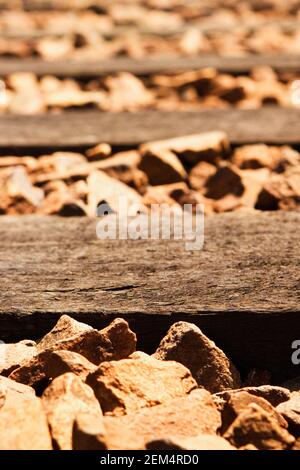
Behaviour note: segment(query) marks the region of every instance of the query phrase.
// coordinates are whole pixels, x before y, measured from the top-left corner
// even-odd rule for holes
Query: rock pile
[[[164,111],[194,111],[212,108],[227,109],[233,107],[244,109],[256,109],[268,104],[284,107],[298,107],[297,74],[289,73],[279,73],[267,66],[254,67],[249,74],[236,76],[219,72],[213,68],[207,68],[169,75],[158,74],[150,75],[143,78],[124,71],[96,79],[83,81],[72,78],[60,79],[54,76],[48,75],[38,78],[34,73],[26,72],[18,72],[8,75],[1,84],[5,92],[0,104],[0,112],[5,113],[29,115],[48,112],[60,112],[71,109],[83,109],[90,108],[112,112],[133,112],[150,109],[156,109]]]
[[[0,44],[0,55],[18,57],[39,56],[45,60],[98,60],[123,55],[138,59],[143,57],[171,54],[188,55],[206,53],[236,56],[250,53],[274,53],[285,52],[299,54],[299,34],[297,22],[299,15],[299,3],[295,0],[290,0],[284,3],[280,0],[270,0],[263,2],[245,0],[237,2],[216,0],[197,1],[170,0],[166,2],[146,0],[103,2],[88,1],[47,1],[47,6],[51,5],[59,10],[29,11],[12,8],[24,2],[2,2],[0,8],[4,3],[7,11],[1,13],[0,24],[1,39]],[[38,7],[39,2],[35,0],[33,4]]]
[[[95,450],[182,449],[187,450],[298,449],[300,430],[299,418],[300,391],[291,391],[287,388],[265,384],[243,387],[240,374],[227,356],[195,325],[184,322],[175,323],[167,333],[152,356],[136,350],[136,336],[124,319],[116,319],[104,330],[98,330],[64,315],[58,321],[54,328],[37,343],[25,341],[14,344],[1,344],[0,393],[0,449],[27,449]]]
[[[109,210],[119,212],[119,197],[126,198],[129,206],[134,205],[146,213],[152,204],[167,204],[179,210],[187,203],[193,209],[199,204],[203,204],[205,214],[239,210],[293,210],[299,208],[300,198],[300,153],[289,146],[273,146],[261,144],[246,145],[231,150],[228,138],[224,132],[216,131],[203,134],[199,134],[143,144],[137,149],[113,154],[109,145],[102,143],[82,154],[66,152],[56,152],[51,155],[42,155],[36,158],[28,156],[2,156],[0,162],[0,214],[14,215],[29,214],[72,216],[87,215],[93,217],[105,214],[97,213],[98,204],[105,203]]]

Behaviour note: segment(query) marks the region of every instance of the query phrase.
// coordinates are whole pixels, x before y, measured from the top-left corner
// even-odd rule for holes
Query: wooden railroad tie
[[[20,149],[27,151],[31,149],[56,148],[87,148],[104,141],[116,147],[124,147],[135,146],[148,141],[180,136],[209,131],[220,130],[227,132],[230,140],[234,145],[253,143],[285,144],[300,145],[300,110],[275,107],[266,107],[255,110],[241,110],[237,109],[223,110],[204,110],[200,112],[176,112],[146,111],[135,113],[114,113],[82,110],[32,116],[7,115],[0,118],[0,151],[12,153]]]
[[[299,239],[300,213],[277,212],[273,213],[238,213],[206,217],[204,251],[187,252],[183,241],[149,240],[126,241],[110,240],[98,240],[96,236],[96,220],[83,218],[66,219],[55,217],[2,217],[0,235],[0,270],[1,278],[0,301],[0,339],[5,340],[17,340],[26,337],[37,338],[50,329],[61,315],[65,313],[100,328],[115,318],[119,316],[126,318],[141,340],[140,346],[151,352],[172,323],[179,320],[189,321],[196,324],[221,347],[225,349],[239,368],[257,367],[286,375],[298,375],[291,361],[291,342],[300,338],[299,307],[299,287],[300,283],[299,260],[300,243]]]
[[[248,73],[253,67],[265,65],[269,66],[280,72],[300,72],[300,55],[246,55],[243,57],[232,57],[204,54],[193,57],[166,57],[154,58],[148,57],[144,59],[134,59],[123,57],[95,62],[69,60],[48,62],[38,58],[27,58],[23,59],[3,58],[0,59],[0,76],[4,77],[15,72],[31,72],[39,76],[51,74],[60,77],[87,78],[93,78],[123,71],[129,72],[138,76],[145,76],[158,73],[172,73],[209,67],[215,68],[221,72],[236,74],[241,74]]]

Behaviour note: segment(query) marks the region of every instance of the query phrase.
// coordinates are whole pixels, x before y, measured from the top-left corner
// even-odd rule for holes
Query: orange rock
[[[123,198],[126,202],[130,210],[130,206],[141,205],[141,196],[134,189],[115,179],[109,176],[102,171],[98,170],[94,170],[89,176],[87,181],[89,193],[88,198],[88,212],[90,216],[97,216],[97,208],[99,204],[107,204],[112,211],[119,212],[119,199]]]
[[[239,448],[248,444],[252,444],[260,450],[282,450],[291,448],[296,439],[285,429],[279,426],[277,421],[257,404],[250,404],[241,412],[226,432],[223,437],[229,440],[229,442]]]
[[[25,363],[20,368],[16,369],[10,374],[9,378],[17,382],[25,384],[35,388],[39,392],[43,391],[50,382],[53,379],[67,372],[72,372],[84,381],[89,373],[95,371],[96,366],[90,362],[83,356],[74,352],[61,350],[55,351],[49,349],[40,353]]]
[[[59,176],[71,171],[87,163],[86,159],[83,155],[79,153],[69,152],[56,152],[50,155],[45,155],[38,158],[37,164],[37,168],[35,173],[41,172],[45,172],[49,173],[54,172]]]
[[[28,172],[34,171],[38,167],[38,162],[36,158],[28,156],[24,156],[20,157],[16,156],[2,156],[0,160],[0,168],[18,166],[25,166]]]
[[[92,327],[84,323],[79,322],[72,318],[67,315],[62,315],[57,322],[51,331],[44,336],[38,343],[37,347],[39,352],[49,348],[56,345],[57,342],[63,340],[68,339],[80,333],[87,331],[91,331]]]
[[[26,171],[24,167],[21,166],[13,168],[13,169],[9,178],[7,182],[7,189],[9,197],[14,198],[20,197],[30,204],[35,207],[39,207],[42,203],[44,198],[44,193],[42,189],[33,186]]]
[[[90,415],[93,419],[97,419],[100,423],[103,419],[101,409],[97,401],[91,388],[82,382],[80,378],[71,373],[67,373],[55,378],[43,394],[42,400],[48,421],[52,438],[58,449],[65,450],[71,450],[73,446],[73,428],[75,421],[81,413]]]
[[[206,184],[207,180],[215,174],[217,170],[216,166],[213,165],[205,161],[200,161],[202,162],[197,163],[192,169],[189,175],[189,180],[192,188],[198,190],[202,190]]]
[[[203,133],[166,140],[151,142],[142,145],[140,149],[143,154],[149,151],[153,153],[157,151],[168,150],[179,156],[190,164],[195,164],[200,161],[206,161],[210,163],[214,162],[221,157],[226,157],[230,147],[227,135],[224,132],[218,131]]]
[[[86,151],[86,155],[90,162],[91,161],[109,157],[111,155],[112,151],[111,147],[109,144],[105,143],[100,143],[94,147],[89,149]]]
[[[9,110],[13,113],[29,115],[44,112],[46,108],[45,102],[40,89],[37,78],[33,73],[27,72],[18,72],[11,74],[8,78],[8,84],[13,90],[13,94],[9,104]]]
[[[187,394],[198,386],[189,371],[181,364],[174,362],[167,362],[159,361],[141,353],[137,356],[134,355],[127,359],[102,363],[95,372],[89,375],[86,382],[93,388],[104,412],[119,415],[126,413],[132,413],[141,408],[148,407],[168,402],[175,398],[183,396]]]
[[[187,177],[186,171],[178,158],[174,153],[167,149],[150,149],[143,153],[142,159],[139,167],[147,176],[151,185],[159,185],[175,183],[185,180]]]
[[[155,439],[159,439],[174,435],[179,438],[183,438],[197,436],[201,434],[206,434],[215,435],[221,423],[220,414],[217,410],[212,400],[210,393],[202,389],[197,389],[186,396],[174,399],[167,403],[137,410],[135,413],[119,417],[104,417],[104,422],[107,435],[107,447],[110,449],[122,449],[123,437],[130,436],[131,444],[135,435],[136,444],[141,441],[145,443]]]
[[[131,151],[120,152],[108,158],[103,159],[97,162],[95,162],[94,169],[102,170],[108,175],[136,189],[141,193],[146,189],[148,183],[148,179],[145,173],[138,169],[138,165],[142,159],[138,151],[133,150]]]
[[[15,381],[5,377],[1,376],[0,377],[0,394],[3,400],[4,397],[2,404],[0,399],[1,406],[4,404],[7,391],[10,391],[14,393],[17,398],[18,394],[29,394],[34,396],[35,392],[33,388],[29,386],[15,382]]]
[[[37,42],[36,49],[39,55],[45,60],[59,60],[63,59],[68,58],[73,48],[71,36],[66,36],[64,37],[57,38],[53,37],[44,37]]]
[[[88,374],[89,374],[96,370],[96,366],[89,361],[83,356],[77,353],[70,351],[59,350],[57,351],[53,351],[50,355],[49,360],[46,365],[46,369],[47,377],[53,379],[67,372],[71,372],[79,377],[80,377],[84,382]]]
[[[231,362],[226,356],[223,351],[216,346],[215,343],[205,336],[198,327],[190,323],[184,322],[179,322],[172,325],[167,334],[162,340],[158,348],[154,354],[154,358],[165,361],[177,361],[181,363],[190,370],[193,376],[197,381],[198,385],[203,387],[213,393],[233,388],[237,388],[241,385],[239,373]]]
[[[122,72],[104,79],[104,85],[108,92],[107,103],[106,105],[102,107],[103,109],[116,112],[125,111],[135,111],[149,106],[153,101],[153,96],[151,92],[145,88],[142,81],[130,73]]]
[[[101,362],[114,359],[118,360],[128,356],[135,351],[136,341],[136,335],[130,330],[126,321],[122,319],[116,319],[107,327],[99,331],[94,329],[87,325],[77,322],[64,314],[60,319],[51,332],[46,335],[38,345],[37,352],[40,352],[28,361],[22,361],[21,366],[13,371],[9,377],[14,380],[39,387],[41,382],[44,387],[48,383],[44,381],[66,372],[71,371],[84,378],[88,372],[94,371],[94,366],[89,361],[98,364]]]
[[[291,397],[289,400],[282,403],[277,406],[276,410],[283,415],[284,418],[288,421],[289,425],[289,429],[297,436],[299,436],[300,430],[300,392],[293,392]]]
[[[36,342],[29,340],[24,340],[14,344],[0,344],[0,374],[7,376],[15,369],[19,367],[22,363],[27,361],[37,354]]]
[[[223,407],[222,414],[222,435],[232,423],[245,408],[249,405],[254,403],[258,405],[277,421],[278,425],[287,428],[287,422],[281,415],[268,401],[261,397],[258,397],[245,391],[241,390],[240,392],[229,394],[229,398],[226,402]]]
[[[244,191],[240,201],[244,207],[254,208],[256,206],[260,192],[261,192],[264,186],[268,181],[270,177],[270,170],[266,168],[262,168],[255,170],[240,170],[239,174],[240,174],[244,188]]]
[[[91,166],[92,168],[107,171],[105,170],[112,169],[119,170],[120,172],[123,170],[128,170],[133,168],[137,168],[137,167],[141,160],[141,157],[138,151],[134,150],[119,152],[113,155],[103,159],[97,162],[93,162]]]
[[[300,180],[300,174],[298,169],[292,167],[281,174],[273,174],[270,178],[264,185],[258,196],[256,208],[262,210],[276,210],[280,208],[284,209],[289,207],[294,208],[300,203],[300,192],[298,188],[298,184]]]
[[[145,445],[143,435],[140,435],[139,431],[137,427],[131,427],[129,423],[121,421],[119,418],[104,417],[105,438],[103,440],[97,436],[97,441],[100,441],[100,446],[104,444],[106,449],[113,450],[145,450]]]
[[[103,420],[98,413],[93,413],[89,412],[81,412],[75,417],[72,438],[72,442],[73,450],[103,450],[107,449],[106,440],[106,433]]]
[[[243,169],[255,169],[267,167],[267,168],[274,169],[278,164],[280,157],[280,150],[278,147],[270,146],[263,144],[258,144],[254,145],[247,145],[239,147],[234,151],[232,158],[232,162],[239,167]]]
[[[70,326],[70,320],[59,321],[48,337],[44,337],[43,342],[38,345],[40,351],[46,350],[50,348],[53,350],[64,350],[76,352],[82,355],[95,364],[99,364],[105,361],[122,359],[127,357],[135,351],[136,345],[136,335],[130,329],[127,322],[123,319],[117,318],[107,327],[101,330],[94,329],[76,322],[76,324],[72,321]],[[60,326],[66,324],[66,330],[64,333],[60,330]],[[70,334],[72,330],[74,333]]]
[[[52,446],[51,439],[45,414],[42,405],[41,400],[31,393],[20,391],[20,386],[16,389],[9,386],[5,392],[5,402],[0,408],[0,450],[51,450]]]
[[[268,385],[262,385],[264,386],[250,387],[244,387],[240,389],[224,391],[216,394],[215,396],[227,402],[233,394],[238,394],[242,391],[249,393],[258,397],[261,397],[268,401],[274,408],[281,403],[286,401],[290,399],[291,395],[290,391],[286,388],[278,386]]]

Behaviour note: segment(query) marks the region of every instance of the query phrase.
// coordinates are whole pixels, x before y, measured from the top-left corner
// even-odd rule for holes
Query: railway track
[[[272,214],[228,214],[207,217],[206,226],[206,242],[204,251],[189,256],[177,242],[101,242],[96,240],[94,219],[69,219],[42,217],[2,217],[0,233],[0,271],[3,281],[0,293],[0,336],[7,341],[27,337],[38,338],[54,324],[61,314],[65,313],[98,327],[105,326],[113,317],[124,316],[137,333],[144,348],[151,352],[171,324],[178,320],[192,321],[227,351],[241,370],[257,367],[269,370],[281,380],[297,373],[290,360],[292,340],[300,336],[299,317],[299,214],[278,212]],[[40,153],[50,150],[67,149],[78,150],[105,142],[117,148],[135,147],[148,141],[214,130],[225,130],[233,146],[253,143],[286,144],[300,146],[300,110],[265,107],[257,110],[206,110],[202,112],[174,112],[146,111],[135,113],[102,113],[98,111],[69,111],[64,113],[29,116],[6,115],[0,118],[0,151],[2,155]],[[255,66],[268,65],[279,71],[300,73],[300,58],[291,56],[248,56],[243,58],[203,57],[192,58],[152,59],[142,61],[119,59],[97,63],[67,62],[44,62],[38,59],[15,60],[0,59],[0,76],[6,76],[17,71],[30,71],[39,76],[50,74],[60,77],[93,78],[125,70],[140,76],[210,67],[233,74],[247,73]]]
[[[240,2],[215,0],[199,2],[128,0],[129,10],[119,9],[108,0],[13,0],[13,7],[25,10],[3,14],[0,25],[0,153],[0,449],[52,449],[61,450],[161,449],[300,450],[299,410],[300,272],[300,107],[299,2]],[[13,22],[21,27],[14,32]]]
[[[292,341],[300,335],[299,318],[299,213],[278,212],[272,213],[208,215],[205,222],[205,249],[188,255],[180,242],[150,241],[102,242],[96,239],[96,220],[83,218],[74,219],[36,216],[2,217],[0,232],[0,273],[3,280],[0,296],[0,335],[5,340],[15,341],[23,337],[38,338],[52,327],[61,314],[65,313],[99,328],[105,326],[112,319],[119,316],[125,317],[141,339],[140,347],[151,352],[172,323],[181,320],[193,322],[228,352],[242,371],[248,371],[250,365],[271,371],[275,380],[283,380],[298,374],[290,359]],[[233,144],[260,142],[300,145],[300,111],[272,109],[253,111],[213,111],[201,113],[129,113],[121,114],[89,112],[68,113],[55,116],[22,117],[8,116],[0,120],[0,146],[2,154],[34,154],[42,151],[71,149],[77,151],[104,140],[117,148],[129,147],[151,140],[216,129],[227,130]]]

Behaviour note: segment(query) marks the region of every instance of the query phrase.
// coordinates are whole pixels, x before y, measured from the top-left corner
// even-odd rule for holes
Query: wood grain
[[[39,217],[2,217],[0,228],[0,338],[4,340],[39,336],[53,326],[61,314],[66,313],[98,327],[104,326],[115,317],[124,316],[138,334],[141,346],[151,352],[168,328],[174,321],[183,320],[195,323],[221,346],[244,371],[254,367],[271,370],[275,375],[286,376],[299,374],[298,368],[291,363],[291,342],[300,338],[300,276],[299,239],[300,213],[277,213],[237,213],[206,217],[204,250],[197,252],[187,252],[182,241],[103,241],[97,240],[95,232],[96,220],[83,218],[71,219]]]
[[[300,55],[248,55],[241,57],[232,57],[213,55],[203,55],[192,57],[163,56],[156,58],[134,59],[123,57],[95,62],[69,61],[65,60],[61,61],[48,62],[38,58],[19,59],[5,58],[0,58],[0,76],[4,77],[12,73],[19,72],[32,72],[39,76],[48,75],[54,75],[58,77],[93,78],[126,70],[126,71],[139,76],[145,76],[157,73],[172,73],[182,71],[212,67],[217,69],[222,72],[237,74],[247,73],[254,67],[262,65],[268,65],[278,71],[283,72],[300,72]]]
[[[174,112],[148,111],[136,113],[104,113],[97,111],[72,111],[59,114],[48,114],[32,116],[22,116],[8,115],[0,118],[0,147],[11,154],[21,148],[25,150],[29,148],[78,148],[92,146],[100,142],[106,142],[116,146],[135,146],[148,141],[186,135],[214,130],[222,130],[228,133],[230,139],[233,144],[241,144],[259,142],[296,145],[300,144],[300,110],[271,107],[267,107],[256,110],[207,110],[199,112]]]

